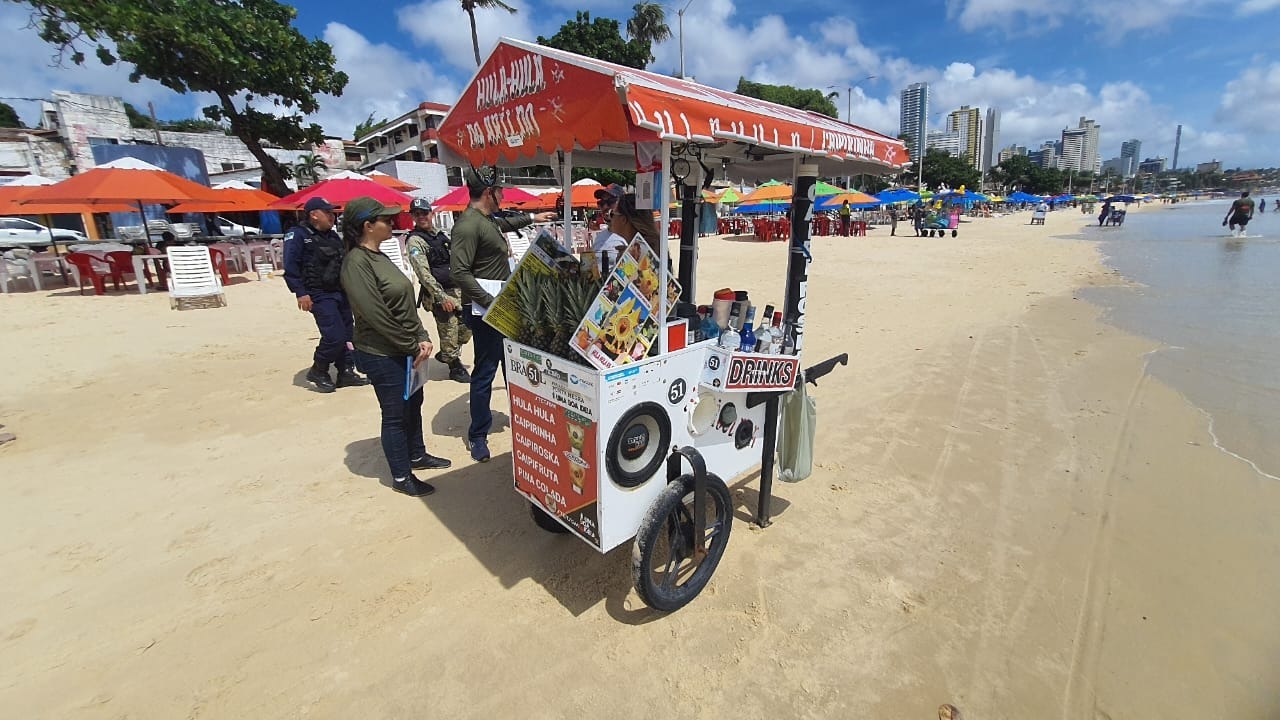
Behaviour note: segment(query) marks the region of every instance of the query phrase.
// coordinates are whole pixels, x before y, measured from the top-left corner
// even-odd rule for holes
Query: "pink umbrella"
[[[406,211],[412,198],[405,194],[384,186],[374,181],[343,178],[338,178],[323,181],[282,198],[272,204],[272,208],[297,210],[302,208],[311,197],[321,197],[336,206],[343,207],[349,201],[357,197],[368,196],[386,205],[397,205]]]

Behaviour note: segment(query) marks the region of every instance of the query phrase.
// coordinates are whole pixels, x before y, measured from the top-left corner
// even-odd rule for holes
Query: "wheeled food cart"
[[[892,172],[908,161],[902,142],[839,120],[504,37],[438,129],[446,162],[475,166],[550,165],[569,193],[573,166],[636,170],[636,197],[660,214],[659,227],[667,228],[673,181],[679,188],[683,208],[678,267],[679,301],[688,307],[697,297],[697,193],[716,176],[757,180],[791,175],[794,191],[783,315],[789,339],[786,352],[773,354],[720,347],[715,340],[694,341],[686,315],[674,317],[666,292],[657,292],[644,317],[655,319],[658,329],[651,352],[587,363],[508,338],[504,348],[513,444],[512,464],[516,490],[528,499],[535,522],[547,531],[572,533],[602,553],[633,539],[633,575],[640,598],[655,609],[674,610],[691,601],[708,582],[723,554],[732,526],[732,499],[726,483],[760,466],[761,484],[756,523],[768,526],[780,397],[804,380],[813,381],[847,359],[844,355],[802,369],[810,223],[817,177]],[[673,262],[662,232],[657,287],[667,288]]]

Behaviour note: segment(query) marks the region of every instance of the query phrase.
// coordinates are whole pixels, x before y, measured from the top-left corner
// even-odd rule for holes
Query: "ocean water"
[[[1149,356],[1149,372],[1181,393],[1204,412],[1219,448],[1250,463],[1260,472],[1280,481],[1280,213],[1257,213],[1248,227],[1249,238],[1235,240],[1221,222],[1231,202],[1227,200],[1185,203],[1130,212],[1122,229],[1083,227],[1081,237],[1100,242],[1108,263],[1139,287],[1090,288],[1081,297],[1105,308],[1106,320],[1119,328],[1156,340],[1165,346]]]

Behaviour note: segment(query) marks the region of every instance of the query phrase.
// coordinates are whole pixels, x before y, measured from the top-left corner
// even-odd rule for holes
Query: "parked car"
[[[41,248],[46,248],[50,246],[50,228],[35,222],[21,218],[13,217],[1,217],[0,222],[0,246],[6,245],[20,245],[24,247]],[[81,243],[89,241],[86,235],[80,231],[52,228],[52,236],[55,241],[61,243]]]
[[[218,227],[222,235],[230,237],[238,237],[251,236],[260,234],[260,230],[256,227],[238,224],[220,216],[216,218]]]

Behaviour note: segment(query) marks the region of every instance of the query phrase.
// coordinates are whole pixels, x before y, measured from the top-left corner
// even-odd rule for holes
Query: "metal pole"
[[[756,524],[763,529],[771,524],[771,513],[770,509],[774,468],[774,459],[776,450],[780,400],[777,394],[766,401],[765,412],[765,423],[763,431],[762,444],[761,482],[756,519]]]
[[[805,302],[807,291],[807,267],[810,257],[810,240],[809,236],[818,170],[818,164],[809,162],[811,158],[796,158],[794,176],[794,190],[791,214],[792,235],[788,259],[788,271],[785,294],[784,319],[794,337],[795,355],[800,356],[803,345]]]
[[[684,54],[683,31],[683,16],[687,5],[678,12],[678,27],[679,49],[679,75],[682,80],[685,79],[685,65]]]

